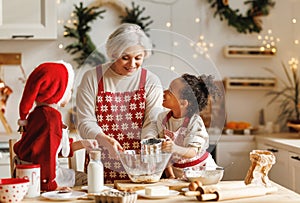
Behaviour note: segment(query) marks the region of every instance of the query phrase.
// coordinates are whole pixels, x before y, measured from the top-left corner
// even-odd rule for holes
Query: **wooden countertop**
[[[281,203],[299,203],[300,201],[300,194],[298,194],[275,183],[272,184],[277,187],[278,191],[273,193],[262,196],[247,198],[235,199],[219,201],[219,202],[226,203]],[[165,199],[148,199],[139,197],[137,201],[137,203],[153,202],[160,203],[171,203],[196,202],[194,203],[199,202],[196,198],[197,197],[188,197],[181,194],[180,195],[173,197],[172,197]],[[24,199],[22,202],[38,203],[47,202],[55,202],[52,200],[48,200],[42,197],[37,197],[39,198]],[[72,202],[76,203],[87,202],[95,202],[94,200],[86,199],[81,199],[83,200],[79,200],[65,201],[63,202]],[[240,184],[244,181],[222,181],[218,184],[227,184],[236,183]],[[208,201],[211,202],[218,202],[216,201]]]

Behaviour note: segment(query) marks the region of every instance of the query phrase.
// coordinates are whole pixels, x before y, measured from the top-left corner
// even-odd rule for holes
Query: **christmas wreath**
[[[79,6],[75,5],[73,25],[71,26],[64,26],[64,37],[70,37],[76,39],[76,41],[66,46],[65,50],[72,55],[76,54],[80,56],[75,57],[74,60],[79,66],[80,68],[83,63],[91,64],[89,65],[94,66],[106,62],[105,56],[101,53],[97,51],[96,47],[88,33],[91,31],[91,23],[98,18],[104,19],[102,15],[106,10],[97,11],[98,7],[97,6],[87,7],[83,6],[82,2],[80,2]],[[148,27],[153,21],[149,18],[151,16],[143,17],[140,15],[145,11],[144,7],[140,8],[140,6],[132,2],[132,9],[125,8],[127,13],[124,16],[120,16],[121,19],[121,23],[134,23],[139,25],[145,32],[147,35]]]
[[[245,33],[245,34],[254,32],[259,33],[262,29],[262,23],[260,17],[263,16],[267,16],[269,13],[270,8],[274,7],[275,3],[274,1],[270,0],[248,0],[243,3],[246,5],[252,5],[250,6],[252,7],[247,10],[246,15],[242,15],[238,9],[233,10],[235,9],[230,8],[228,1],[229,0],[208,0],[208,1],[211,5],[212,8],[216,8],[216,10],[214,14],[214,18],[218,14],[222,22],[224,18],[228,21],[228,25],[231,26],[235,27],[237,31],[241,33]]]

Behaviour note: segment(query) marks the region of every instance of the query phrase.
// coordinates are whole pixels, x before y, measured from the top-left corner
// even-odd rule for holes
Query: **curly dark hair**
[[[189,104],[188,111],[187,115],[191,117],[191,116],[200,112],[207,106],[209,97],[210,95],[214,100],[218,95],[219,97],[219,90],[213,80],[215,78],[211,75],[204,75],[204,74],[198,77],[186,73],[181,76],[181,78],[186,85],[185,86],[182,90],[180,95],[181,99],[185,99],[188,100]]]

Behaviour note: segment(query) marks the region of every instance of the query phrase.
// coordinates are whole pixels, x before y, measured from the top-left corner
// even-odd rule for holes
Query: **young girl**
[[[74,140],[68,138],[67,126],[63,124],[61,115],[57,108],[65,106],[69,101],[71,97],[71,93],[74,77],[74,73],[71,65],[62,61],[57,62],[48,62],[40,64],[30,75],[25,86],[19,107],[20,117],[18,123],[22,132],[22,137],[14,146],[14,150],[16,154],[16,164],[26,164],[31,163],[36,164],[40,164],[41,168],[41,191],[47,191],[65,189],[74,186],[75,182],[75,171],[70,169],[59,167],[58,162],[58,156],[61,155],[65,157],[73,155],[73,151],[86,147],[88,149],[98,146],[96,141],[88,140],[72,142]],[[35,109],[31,110],[35,101]]]
[[[206,151],[209,146],[209,136],[207,132],[203,121],[199,114],[206,106],[210,95],[215,96],[218,92],[216,87],[213,82],[213,77],[202,75],[198,77],[189,74],[185,74],[171,82],[169,89],[164,91],[164,95],[163,106],[171,110],[163,112],[159,114],[157,124],[160,138],[166,138],[166,141],[164,142],[162,147],[163,151],[172,152],[173,154],[171,161],[165,172],[168,178],[183,178],[183,168],[201,166],[213,167],[217,167],[217,166],[211,155]]]

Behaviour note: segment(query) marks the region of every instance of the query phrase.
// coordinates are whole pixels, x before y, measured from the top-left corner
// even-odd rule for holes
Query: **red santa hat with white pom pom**
[[[43,63],[36,67],[27,80],[20,103],[19,108],[20,120],[19,118],[18,123],[21,127],[27,125],[27,121],[26,119],[35,102],[49,104],[56,104],[60,105],[66,98],[72,88],[73,83],[74,79],[74,72],[71,64],[67,63],[63,61],[59,61],[55,62],[47,62]]]

